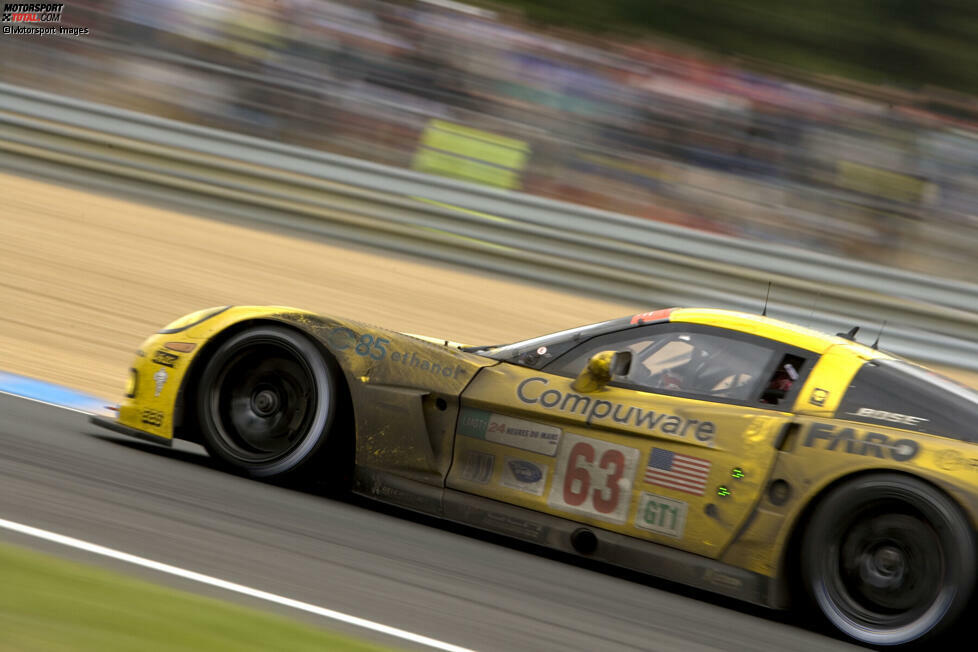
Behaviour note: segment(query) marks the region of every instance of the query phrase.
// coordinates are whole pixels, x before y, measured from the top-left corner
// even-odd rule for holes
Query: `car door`
[[[693,324],[657,324],[592,338],[538,370],[506,363],[482,370],[463,394],[448,487],[713,557],[719,556],[747,518],[759,498],[776,454],[775,440],[792,419],[788,410],[815,356],[759,337]],[[607,350],[629,350],[633,357],[629,373],[595,392],[576,391],[571,384],[593,354]]]

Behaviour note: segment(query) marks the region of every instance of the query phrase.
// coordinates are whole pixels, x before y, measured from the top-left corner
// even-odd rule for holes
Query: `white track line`
[[[308,612],[334,620],[448,652],[475,652],[472,650],[354,616],[248,587],[170,565],[154,561],[81,540],[14,522],[0,519],[0,528],[64,545],[194,581],[263,600]]]
[[[8,396],[34,402],[48,406],[59,408],[70,411],[86,415],[93,415],[94,413],[84,409],[76,408],[31,397],[3,390],[0,390],[0,395]]]

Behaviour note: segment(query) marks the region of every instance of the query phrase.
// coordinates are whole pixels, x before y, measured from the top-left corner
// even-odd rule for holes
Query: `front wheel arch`
[[[272,319],[250,319],[233,324],[208,340],[192,361],[180,390],[175,408],[175,434],[178,438],[204,445],[197,401],[202,376],[216,353],[225,343],[243,332],[264,327],[275,327],[290,331],[310,342],[334,370],[336,411],[324,452],[324,480],[321,484],[329,490],[343,490],[351,483],[355,452],[355,417],[348,379],[333,354],[314,336],[290,323]]]

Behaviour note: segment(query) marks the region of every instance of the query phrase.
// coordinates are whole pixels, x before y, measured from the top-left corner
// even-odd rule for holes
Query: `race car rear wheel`
[[[970,597],[974,583],[975,563],[975,539],[969,523],[957,505],[935,487],[916,479],[898,474],[876,474],[855,479],[838,487],[817,506],[806,531],[801,554],[803,579],[810,595],[828,621],[847,636],[871,645],[900,645],[932,637],[955,619]]]
[[[238,333],[222,343],[208,362],[200,378],[197,405],[204,443],[210,454],[223,462],[254,477],[269,477],[293,474],[310,462],[325,443],[336,408],[337,380],[333,367],[313,343],[301,334],[285,327],[271,325],[257,327]]]

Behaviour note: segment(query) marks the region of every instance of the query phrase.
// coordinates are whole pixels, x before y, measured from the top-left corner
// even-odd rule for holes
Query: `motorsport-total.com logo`
[[[89,34],[89,27],[74,27],[56,26],[51,24],[61,22],[65,5],[61,3],[4,3],[0,21],[4,35],[62,35],[77,36]]]

